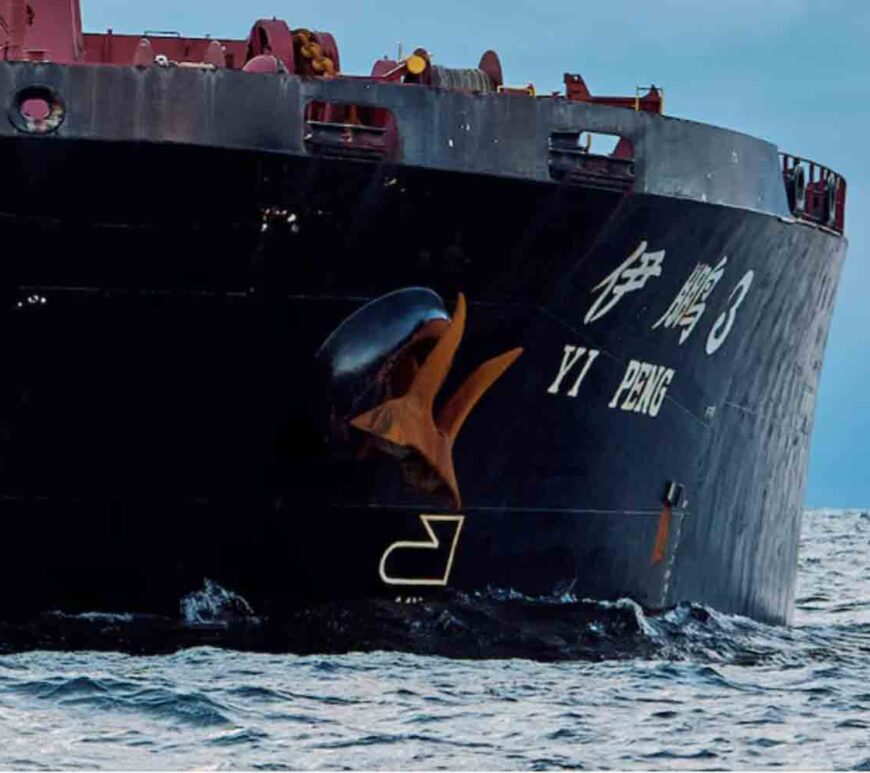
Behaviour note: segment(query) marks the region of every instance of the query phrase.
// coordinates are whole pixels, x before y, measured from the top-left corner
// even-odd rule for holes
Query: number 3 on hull
[[[379,574],[382,581],[388,585],[399,586],[436,586],[443,587],[447,585],[451,574],[454,557],[465,518],[465,515],[420,515],[419,517],[428,536],[428,540],[414,541],[403,541],[395,542],[386,549],[381,558],[379,568]],[[423,550],[438,550],[442,548],[442,544],[433,528],[432,523],[454,523],[454,530],[449,549],[445,558],[443,574],[439,577],[400,577],[389,575],[387,568],[388,562],[392,554],[400,551]]]

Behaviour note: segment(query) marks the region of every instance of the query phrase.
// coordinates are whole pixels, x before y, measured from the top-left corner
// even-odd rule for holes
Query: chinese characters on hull
[[[650,279],[662,275],[662,266],[665,256],[665,251],[647,252],[648,242],[642,241],[632,254],[605,279],[593,288],[592,292],[599,294],[585,316],[584,323],[589,324],[603,317],[622,300],[624,296],[642,289]]]
[[[721,313],[710,330],[705,346],[705,351],[708,356],[712,355],[723,345],[735,322],[737,312],[744,301],[754,279],[754,271],[748,270],[735,286],[729,297],[729,307]]]
[[[723,276],[728,257],[723,257],[715,267],[702,263],[698,263],[664,315],[652,326],[653,330],[663,325],[667,329],[680,328],[679,345],[684,344],[694,330],[706,308],[706,302]]]
[[[662,277],[666,250],[648,251],[648,242],[643,240],[627,258],[590,291],[595,297],[584,318],[584,324],[588,325],[606,316],[626,295],[641,291],[651,279]],[[680,347],[688,340],[702,319],[711,296],[724,277],[729,257],[724,256],[714,265],[698,262],[664,313],[650,327],[679,331],[678,342]],[[608,407],[657,417],[676,371],[666,366],[631,358]],[[547,390],[548,395],[576,398],[601,353],[599,349],[588,348],[577,344],[565,344],[560,361]],[[754,271],[748,270],[733,288],[727,300],[727,308],[713,321],[703,347],[707,356],[713,355],[724,343],[733,328],[738,310],[746,298],[754,277]]]
[[[608,314],[625,296],[642,290],[650,279],[662,276],[666,250],[648,251],[648,243],[645,239],[623,262],[591,290],[595,297],[584,318],[584,323],[588,325]],[[708,300],[724,276],[729,258],[724,255],[715,266],[698,262],[663,315],[652,325],[652,329],[662,328],[679,330],[679,344],[683,345],[695,330],[706,310]],[[729,297],[729,308],[718,316],[709,332],[705,347],[706,354],[712,355],[721,347],[733,326],[737,311],[745,299],[754,277],[754,271],[746,272],[733,289]],[[566,353],[565,368],[569,356],[579,357],[579,352]]]

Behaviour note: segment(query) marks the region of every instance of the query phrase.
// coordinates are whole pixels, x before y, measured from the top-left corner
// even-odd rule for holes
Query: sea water
[[[547,600],[523,600],[505,589],[455,600],[456,609],[438,611],[439,629],[418,628],[417,645],[458,627],[468,635],[450,640],[457,646],[480,633],[470,656],[510,651],[515,657],[482,660],[380,651],[334,655],[261,654],[201,646],[158,657],[94,652],[33,652],[0,656],[0,768],[421,768],[503,769],[524,768],[826,768],[870,770],[870,512],[814,511],[806,514],[801,551],[796,623],[792,628],[770,626],[688,604],[657,616],[646,616],[629,601],[601,609],[601,623],[589,618],[588,605],[569,592]],[[574,643],[568,626],[582,606],[584,621]],[[525,610],[532,619],[520,627],[515,618]],[[507,631],[482,630],[504,624]]]

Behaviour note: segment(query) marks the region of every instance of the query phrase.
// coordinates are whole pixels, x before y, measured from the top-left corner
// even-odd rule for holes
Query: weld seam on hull
[[[493,506],[462,506],[463,513],[472,512],[502,512],[506,514],[523,513],[558,514],[598,515],[660,517],[661,509],[614,510],[610,509],[580,508],[559,508],[512,506],[505,507]],[[384,510],[409,511],[409,505],[377,504],[359,505],[365,509]],[[332,503],[331,508],[346,509],[351,505]],[[674,513],[680,513],[684,515],[690,515],[691,511],[674,509]]]

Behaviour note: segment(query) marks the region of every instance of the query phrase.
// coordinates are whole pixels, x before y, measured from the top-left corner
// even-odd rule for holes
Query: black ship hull
[[[634,193],[384,162],[299,157],[240,149],[10,136],[0,143],[5,178],[0,220],[3,237],[0,414],[0,499],[3,515],[0,618],[26,618],[44,610],[176,613],[180,598],[210,579],[243,595],[258,613],[274,616],[318,600],[427,595],[442,589],[510,588],[533,595],[564,591],[598,600],[629,597],[654,610],[688,599],[769,621],[788,622],[792,606],[804,481],[818,376],[845,245],[841,236],[772,213],[642,191]],[[471,411],[452,451],[462,505],[410,485],[395,457],[376,448],[358,453],[364,434],[350,426],[336,448],[332,375],[318,357],[331,333],[367,303],[409,286],[427,288],[442,298],[449,315],[460,292],[469,298],[466,331],[443,392],[450,395],[482,361],[519,346],[524,352]]]

